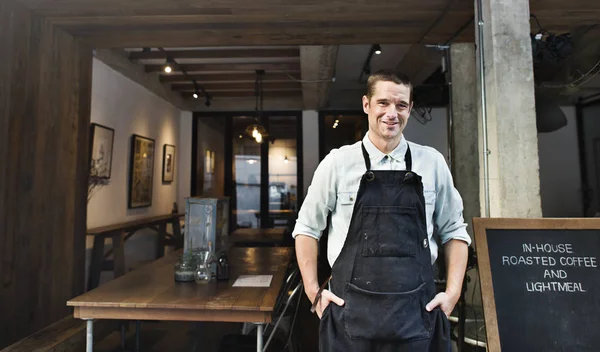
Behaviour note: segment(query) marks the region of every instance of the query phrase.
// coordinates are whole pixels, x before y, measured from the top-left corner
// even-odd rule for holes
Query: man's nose
[[[396,118],[398,115],[398,113],[395,105],[393,104],[389,104],[388,108],[386,112],[386,115],[390,118]]]

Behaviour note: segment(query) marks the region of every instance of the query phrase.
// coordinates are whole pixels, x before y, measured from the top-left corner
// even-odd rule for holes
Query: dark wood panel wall
[[[51,26],[47,22],[11,0],[2,0],[0,6],[0,349],[5,346],[69,314],[66,301],[83,291],[84,285],[87,173],[87,159],[91,96],[92,50],[71,36]]]

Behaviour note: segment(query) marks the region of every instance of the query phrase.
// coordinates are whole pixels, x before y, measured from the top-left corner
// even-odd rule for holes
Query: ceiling
[[[412,77],[416,84],[421,84],[440,67],[442,52],[425,46],[474,41],[473,0],[400,0],[396,1],[364,0],[329,1],[315,0],[255,0],[251,2],[234,0],[18,0],[23,4],[50,22],[97,48],[98,57],[113,67],[179,107],[194,110],[206,109],[205,98],[209,95],[212,103],[210,109],[254,110],[256,70],[264,70],[263,83],[265,109],[306,108],[360,108],[360,97],[364,90],[364,81],[359,78],[373,44],[382,44],[382,55],[373,55],[371,69],[385,68],[399,69]],[[530,0],[530,9],[545,30],[558,33],[575,32],[585,26],[589,29],[578,40],[581,49],[565,64],[557,68],[553,78],[558,86],[568,83],[570,78],[585,73],[600,57],[600,24],[600,0]],[[162,72],[166,57],[165,52],[175,60],[179,67],[169,74]],[[600,85],[591,80],[585,87],[585,93],[600,91]],[[532,18],[530,31],[537,32],[540,25]],[[191,96],[199,88],[203,99],[195,99]]]

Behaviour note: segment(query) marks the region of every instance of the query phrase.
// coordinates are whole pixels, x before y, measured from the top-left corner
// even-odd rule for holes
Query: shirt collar
[[[372,163],[377,163],[381,161],[386,154],[380,151],[371,141],[367,132],[364,137],[362,141],[368,153]],[[399,144],[393,151],[388,154],[389,157],[398,161],[403,162],[405,158],[405,155],[407,150],[408,144],[406,140],[402,134],[401,139]]]

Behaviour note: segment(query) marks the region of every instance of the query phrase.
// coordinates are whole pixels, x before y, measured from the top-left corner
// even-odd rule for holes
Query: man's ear
[[[367,96],[365,94],[362,98],[362,102],[363,108],[364,113],[368,115],[369,104],[369,100]]]

